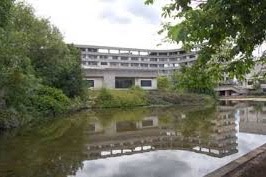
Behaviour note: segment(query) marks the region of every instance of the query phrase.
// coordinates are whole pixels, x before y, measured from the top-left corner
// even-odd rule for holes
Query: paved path
[[[266,177],[266,143],[258,148],[243,156],[218,169],[211,173],[205,176],[206,177]]]

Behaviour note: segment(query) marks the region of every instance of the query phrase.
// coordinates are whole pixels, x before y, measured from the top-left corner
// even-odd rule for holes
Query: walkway
[[[266,175],[266,143],[258,148],[243,156],[218,169],[211,173],[205,176],[206,177],[265,177]]]

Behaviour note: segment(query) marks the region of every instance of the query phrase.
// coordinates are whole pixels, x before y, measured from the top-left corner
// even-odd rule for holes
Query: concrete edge
[[[247,163],[253,159],[257,157],[261,154],[266,151],[266,142],[265,144],[248,153],[247,154],[242,156],[235,160],[216,170],[204,176],[207,177],[220,177],[228,175],[231,172],[242,166]]]

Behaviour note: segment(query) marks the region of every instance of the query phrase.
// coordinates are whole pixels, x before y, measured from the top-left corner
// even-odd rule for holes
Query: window
[[[115,78],[115,88],[130,88],[135,84],[134,79],[135,78]]]
[[[94,87],[94,80],[86,80],[86,82],[89,88]]]
[[[107,59],[108,57],[109,56],[101,55],[100,54],[100,59]]]
[[[134,61],[138,61],[138,58],[136,57],[131,57],[131,60]]]
[[[145,127],[149,126],[153,126],[153,120],[143,120],[142,122],[142,126]]]
[[[97,62],[93,61],[89,61],[88,64],[88,65],[95,66],[97,65]]]
[[[141,67],[148,67],[148,64],[145,64],[141,63]]]
[[[121,57],[121,60],[128,60],[128,57]]]
[[[111,61],[110,66],[118,66],[118,63],[112,63]]]
[[[150,80],[141,80],[141,87],[151,87],[152,85],[152,81]]]
[[[107,62],[101,62],[101,65],[107,65]]]
[[[140,66],[139,65],[138,63],[131,63],[131,66],[136,67]]]
[[[177,61],[177,58],[170,58],[170,61]]]
[[[252,79],[251,81],[250,79],[247,83],[248,85],[252,85],[253,83]]]
[[[129,63],[122,63],[119,65],[126,67],[130,66],[129,65]]]
[[[97,59],[97,55],[90,55],[89,58],[93,59]]]
[[[118,56],[112,56],[113,61],[114,60],[117,60],[118,58]]]

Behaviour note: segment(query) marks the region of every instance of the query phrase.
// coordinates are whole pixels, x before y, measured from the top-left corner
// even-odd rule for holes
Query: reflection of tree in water
[[[30,177],[55,176],[65,176],[73,174],[80,168],[82,167],[82,163],[86,158],[85,151],[86,153],[86,134],[84,133],[89,119],[82,117],[77,117],[69,119],[60,119],[50,122],[45,123],[40,126],[21,131],[16,137],[9,137],[3,148],[0,144],[0,151],[5,153],[0,155],[0,161],[6,162],[5,171],[9,171],[10,176]],[[5,173],[2,175],[0,169],[0,176],[4,177]]]

